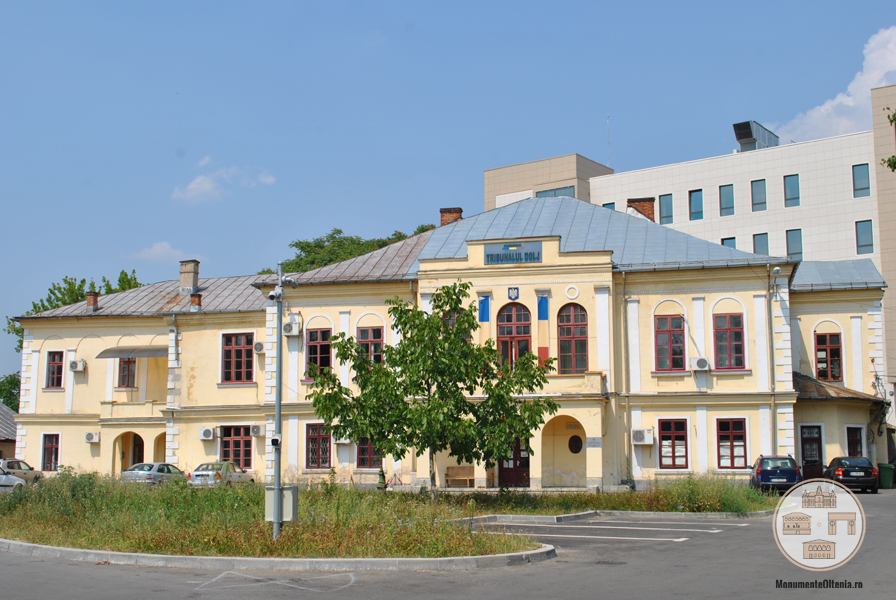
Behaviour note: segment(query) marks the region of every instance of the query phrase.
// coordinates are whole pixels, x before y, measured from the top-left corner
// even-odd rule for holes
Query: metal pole
[[[281,400],[282,396],[282,358],[283,354],[282,341],[283,295],[282,291],[283,277],[283,262],[279,261],[278,268],[277,318],[275,334],[276,344],[276,376],[275,399],[275,416],[274,423],[276,436],[282,434]],[[281,444],[274,445],[274,482],[273,521],[273,538],[275,542],[280,533],[282,524],[281,471]]]

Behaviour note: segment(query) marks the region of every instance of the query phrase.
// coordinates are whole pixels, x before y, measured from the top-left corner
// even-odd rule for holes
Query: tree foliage
[[[46,297],[32,303],[32,308],[24,314],[31,315],[79,302],[85,300],[87,291],[98,291],[95,282],[91,280],[88,287],[86,279],[78,279],[66,276],[62,281],[51,284]],[[103,295],[114,293],[139,287],[142,285],[138,280],[134,269],[129,275],[124,269],[119,274],[116,287],[103,276],[100,287]],[[5,329],[6,333],[14,335],[18,338],[16,351],[20,352],[22,348],[23,328],[13,319],[8,316],[6,318],[7,325]]]
[[[334,228],[329,234],[309,240],[295,240],[289,246],[297,251],[295,257],[284,262],[284,272],[290,273],[308,271],[356,257],[382,248],[405,239],[410,236],[400,231],[396,231],[388,237],[365,239],[359,236],[346,235],[341,229]],[[412,235],[417,235],[436,227],[431,224],[424,224],[417,227]],[[260,273],[274,273],[272,269],[263,269]]]
[[[21,384],[19,372],[7,375],[0,380],[0,401],[15,412],[18,412],[19,406],[20,390]]]
[[[383,361],[375,364],[353,338],[339,334],[330,339],[338,361],[350,364],[358,392],[343,386],[333,370],[315,372],[311,396],[316,413],[331,426],[333,436],[356,440],[365,437],[385,454],[401,457],[412,451],[418,456],[429,450],[432,497],[437,496],[434,461],[436,453],[446,451],[460,462],[480,462],[489,467],[510,455],[517,439],[531,452],[528,441],[533,430],[544,423],[544,415],[556,413],[558,405],[550,399],[523,397],[540,391],[553,364],[553,358],[542,365],[531,352],[516,360],[512,367],[501,365],[501,356],[491,339],[485,346],[471,342],[473,332],[478,328],[475,302],[467,306],[470,283],[457,283],[439,289],[432,297],[432,311],[428,314],[414,305],[395,299],[389,301],[389,312],[401,339],[396,345],[383,347]],[[448,316],[454,317],[453,325],[446,320]]]
[[[881,164],[886,167],[890,169],[891,171],[896,172],[896,154],[890,157],[885,159],[881,159]],[[889,106],[883,110],[885,111],[892,111],[887,115],[890,124],[896,127],[896,113],[891,110]]]

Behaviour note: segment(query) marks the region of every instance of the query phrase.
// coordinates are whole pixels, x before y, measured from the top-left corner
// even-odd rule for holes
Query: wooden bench
[[[460,483],[460,487],[474,487],[475,483],[474,470],[474,466],[456,466],[454,467],[447,467],[445,478],[445,483],[446,487],[451,487],[453,483]]]

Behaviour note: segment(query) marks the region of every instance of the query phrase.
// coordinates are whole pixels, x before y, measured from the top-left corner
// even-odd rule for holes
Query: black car
[[[799,467],[791,456],[772,456],[760,455],[756,460],[752,468],[750,483],[754,488],[758,488],[762,490],[775,489],[779,491],[785,491],[800,482],[802,478]]]
[[[833,459],[823,474],[823,478],[838,482],[852,489],[862,489],[878,494],[879,484],[879,473],[870,460],[864,457],[838,457]]]

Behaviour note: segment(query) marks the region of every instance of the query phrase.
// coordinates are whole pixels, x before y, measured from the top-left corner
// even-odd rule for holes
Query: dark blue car
[[[752,468],[750,483],[752,487],[762,490],[774,489],[780,491],[786,491],[802,480],[799,467],[791,456],[767,456],[761,455],[756,460]]]

